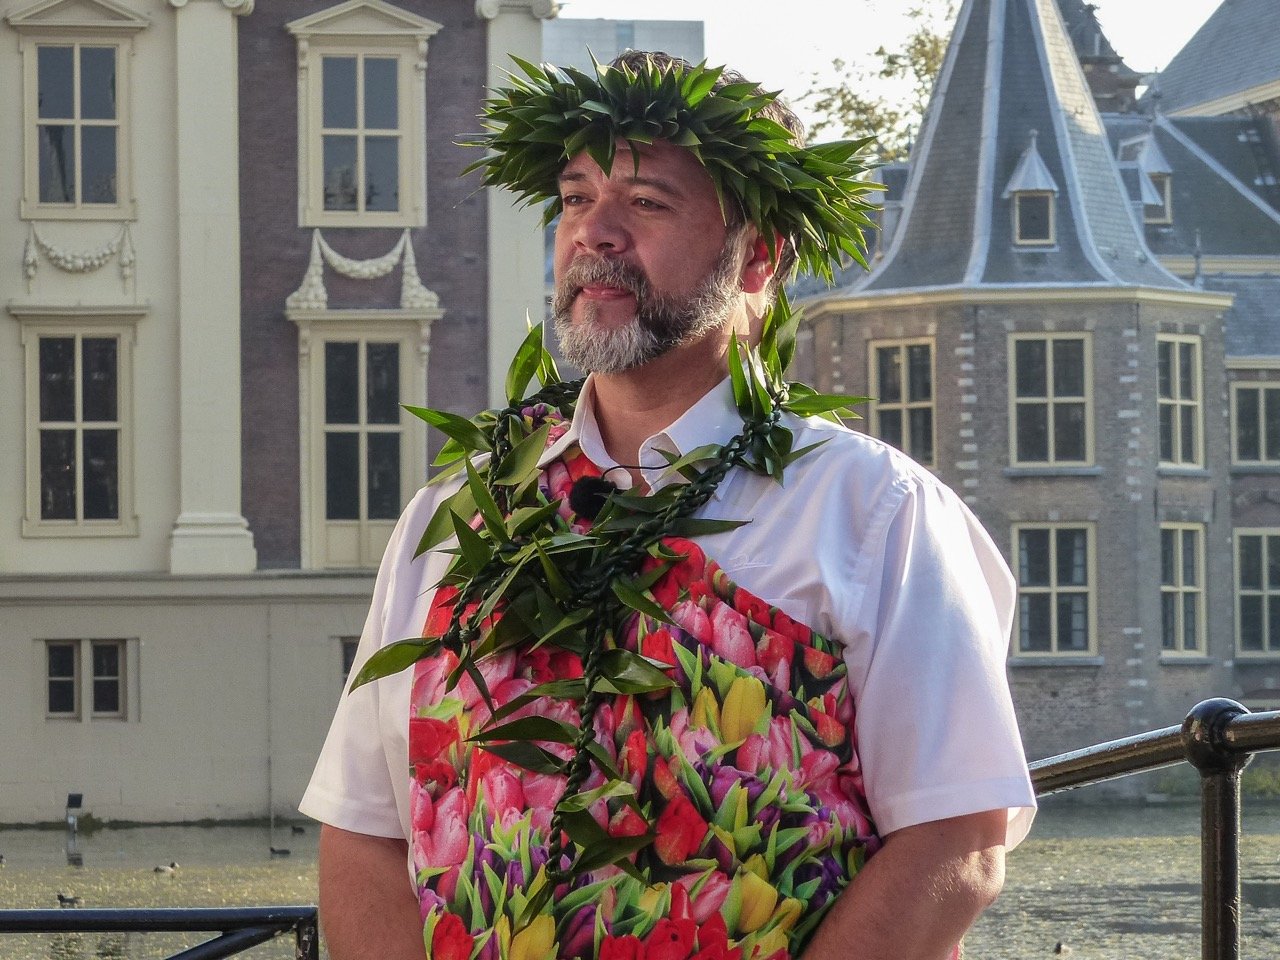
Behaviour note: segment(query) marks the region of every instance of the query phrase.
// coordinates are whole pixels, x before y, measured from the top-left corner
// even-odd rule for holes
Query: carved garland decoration
[[[40,254],[57,268],[66,272],[80,274],[94,272],[100,269],[113,257],[118,255],[122,280],[129,280],[133,274],[136,257],[128,225],[124,224],[116,237],[95,250],[84,252],[72,252],[61,249],[40,236],[32,223],[24,249],[24,271],[28,284],[34,279],[38,271]]]
[[[407,228],[402,234],[392,249],[380,257],[364,260],[358,260],[346,257],[333,250],[316,228],[313,232],[309,265],[299,288],[286,299],[287,308],[302,310],[327,310],[328,297],[322,272],[326,263],[336,272],[351,279],[366,280],[378,279],[389,274],[398,264],[402,264],[402,278],[400,299],[400,309],[435,309],[439,306],[438,296],[422,284],[416,265],[416,259]]]

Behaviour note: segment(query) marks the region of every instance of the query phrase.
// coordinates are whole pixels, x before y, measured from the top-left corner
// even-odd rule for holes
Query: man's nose
[[[579,249],[599,255],[622,253],[630,247],[630,238],[619,204],[611,200],[601,198],[592,202],[587,210],[577,217],[575,243]]]

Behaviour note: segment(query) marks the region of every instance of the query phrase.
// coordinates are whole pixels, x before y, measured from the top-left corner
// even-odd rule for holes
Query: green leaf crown
[[[640,162],[634,145],[662,140],[689,150],[709,173],[723,207],[730,198],[771,246],[778,235],[792,245],[799,269],[832,283],[834,269],[851,259],[866,267],[864,231],[875,227],[870,215],[875,207],[867,195],[880,185],[860,178],[872,161],[862,152],[873,138],[803,146],[793,143],[793,133],[764,113],[778,97],[747,81],[719,85],[725,68],[648,59],[638,66],[594,64],[594,77],[573,68],[538,65],[513,57],[521,72],[510,74],[510,86],[496,89],[481,115],[487,132],[461,140],[463,145],[485,147],[489,153],[466,169],[483,171],[483,184],[511,189],[528,204],[547,202],[543,222],[550,223],[561,211],[557,180],[567,161],[585,151],[608,174],[620,143],[630,146],[634,163]]]

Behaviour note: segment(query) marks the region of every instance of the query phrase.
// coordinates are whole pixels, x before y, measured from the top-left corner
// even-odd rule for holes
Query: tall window
[[[1014,196],[1015,242],[1019,245],[1051,245],[1056,242],[1056,226],[1054,216],[1055,194],[1045,191],[1018,191]]]
[[[929,339],[895,341],[878,341],[870,344],[872,393],[876,398],[872,411],[872,428],[875,435],[905,452],[922,464],[934,465],[935,454],[933,341]]]
[[[330,341],[325,344],[325,401],[326,519],[344,521],[395,520],[401,507],[401,442],[399,366],[400,344],[368,341]]]
[[[1011,443],[1012,463],[1022,465],[1082,465],[1092,462],[1092,396],[1090,338],[1082,334],[1060,335],[1020,335],[1012,335],[1010,342]]]
[[[1248,383],[1232,384],[1233,418],[1233,461],[1242,464],[1280,465],[1280,384]]]
[[[1199,465],[1203,463],[1202,419],[1201,408],[1202,380],[1200,356],[1201,342],[1198,336],[1169,336],[1158,337],[1158,398],[1160,463],[1174,466]]]
[[[118,166],[120,119],[117,104],[117,47],[75,43],[66,45],[38,45],[37,50],[37,109],[38,195],[40,204],[95,205],[115,206],[118,202]]]
[[[427,42],[442,26],[383,2],[351,0],[288,23],[287,28],[299,40],[299,207],[302,226],[422,226],[426,223],[425,184],[425,87]]]
[[[49,717],[80,718],[82,709],[82,676],[88,675],[87,705],[92,718],[123,718],[126,714],[126,640],[45,640],[47,711]]]
[[[1205,650],[1204,547],[1204,526],[1200,524],[1162,524],[1161,529],[1161,580],[1162,650],[1170,654],[1203,654]]]
[[[1018,572],[1019,599],[1016,654],[1025,656],[1046,655],[1084,655],[1093,650],[1094,618],[1094,568],[1092,528],[1086,525],[1037,524],[1014,526]]]
[[[1237,650],[1242,655],[1280,655],[1280,529],[1236,531],[1236,600]]]

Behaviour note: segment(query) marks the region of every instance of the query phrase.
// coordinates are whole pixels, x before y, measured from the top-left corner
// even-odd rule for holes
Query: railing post
[[[1240,772],[1252,756],[1236,754],[1227,742],[1227,727],[1233,719],[1249,712],[1244,706],[1232,700],[1217,698],[1198,703],[1190,712],[1183,723],[1182,734],[1188,760],[1199,772],[1201,779],[1202,933],[1202,960],[1240,960],[1240,907],[1241,895],[1239,865],[1240,816]]]

